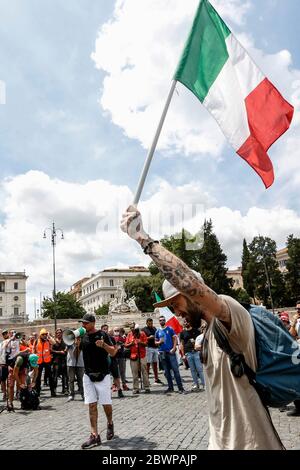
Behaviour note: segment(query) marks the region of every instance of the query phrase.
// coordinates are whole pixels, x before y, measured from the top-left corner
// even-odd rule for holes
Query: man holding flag
[[[187,319],[193,328],[199,326],[201,319],[205,320],[208,325],[202,353],[208,402],[210,435],[209,449],[269,450],[280,450],[284,448],[276,431],[267,410],[263,405],[259,396],[245,374],[237,380],[232,373],[228,355],[218,347],[212,328],[215,320],[232,347],[237,353],[244,355],[246,364],[255,372],[257,364],[254,326],[249,313],[234,299],[225,295],[218,295],[204,283],[199,273],[198,275],[176,256],[150,237],[144,230],[140,213],[135,206],[130,206],[124,215],[121,224],[121,229],[140,244],[146,254],[150,256],[166,279],[163,284],[164,301],[154,304],[155,307],[171,307],[176,315]],[[168,356],[174,365],[176,342],[173,335],[164,333],[165,327],[165,317],[159,317],[161,327],[157,336],[158,344],[163,352],[164,337],[169,352]],[[169,389],[172,390],[173,385],[168,379]],[[169,338],[172,338],[171,349]],[[179,389],[181,382],[177,382]]]

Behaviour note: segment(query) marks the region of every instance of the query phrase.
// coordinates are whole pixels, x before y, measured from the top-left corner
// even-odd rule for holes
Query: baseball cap
[[[2,336],[4,334],[8,334],[9,332],[9,330],[7,329],[3,329],[2,332]]]
[[[81,320],[78,321],[80,322],[95,323],[96,321],[96,319],[94,315],[90,314],[85,314]]]
[[[165,299],[161,301],[153,304],[154,308],[159,307],[167,306],[170,302],[172,300],[179,295],[181,295],[181,292],[176,289],[168,280],[164,280],[162,287],[164,298]],[[204,281],[200,273],[195,271],[196,270],[192,270],[192,271],[199,280],[203,283],[204,283]]]
[[[40,331],[40,336],[44,334],[47,334],[48,333],[46,329],[44,328],[43,327]]]
[[[39,356],[35,354],[30,354],[29,356],[29,360],[31,367],[38,367],[38,361],[37,363]]]
[[[283,321],[289,321],[289,316],[287,312],[282,312],[280,315],[280,319]]]

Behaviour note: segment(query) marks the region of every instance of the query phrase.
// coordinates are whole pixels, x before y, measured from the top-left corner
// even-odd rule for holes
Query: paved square
[[[101,432],[102,446],[90,450],[96,451],[118,449],[127,450],[144,449],[148,450],[152,449],[205,450],[208,444],[208,425],[206,392],[191,392],[184,395],[178,394],[175,387],[175,393],[167,395],[162,394],[167,386],[157,385],[152,385],[150,394],[145,396],[144,392],[132,397],[132,391],[124,392],[126,398],[120,399],[113,392],[113,416],[115,427],[115,438],[111,441],[106,441],[106,422],[102,407],[99,407],[99,428]],[[75,401],[67,403],[67,398],[59,393],[62,386],[58,386],[57,398],[49,398],[50,393],[48,388],[43,391],[41,397],[41,410],[35,411],[21,411],[19,402],[15,401],[16,413],[10,413],[5,411],[0,414],[0,449],[66,449],[80,449],[81,443],[85,441],[90,434],[88,412],[88,408],[80,399],[80,395],[75,395]],[[287,449],[300,448],[300,417],[287,417],[285,412],[272,410],[273,421]],[[189,370],[180,367],[185,389],[190,391],[192,384]],[[164,376],[160,372],[160,378],[166,383]],[[149,381],[153,384],[153,374]],[[128,386],[132,387],[131,378]],[[126,370],[129,372],[129,363]]]

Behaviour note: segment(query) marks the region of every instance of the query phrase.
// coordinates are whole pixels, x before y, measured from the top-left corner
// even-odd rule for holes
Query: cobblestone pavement
[[[94,451],[124,449],[128,450],[143,449],[149,450],[170,449],[205,450],[208,444],[208,428],[206,392],[190,392],[184,395],[176,393],[165,395],[163,393],[167,386],[153,385],[151,389],[152,393],[146,396],[142,391],[140,395],[132,396],[132,391],[124,392],[126,398],[120,400],[113,392],[113,417],[115,425],[115,438],[111,441],[106,441],[106,423],[103,409],[99,407],[99,427],[103,445],[90,450]],[[4,410],[0,415],[0,449],[54,449],[80,449],[81,443],[86,440],[90,432],[89,427],[88,408],[80,399],[80,395],[76,395],[75,401],[67,403],[67,397],[61,395],[59,385],[57,398],[49,398],[50,393],[47,388],[41,395],[41,410],[35,411],[22,411],[18,402],[15,402],[16,412],[11,414]],[[285,412],[273,410],[272,415],[274,423],[287,449],[300,448],[300,417],[288,417]],[[185,389],[190,390],[192,385],[190,373],[181,367],[180,369],[184,382]],[[161,373],[160,378],[166,382]]]

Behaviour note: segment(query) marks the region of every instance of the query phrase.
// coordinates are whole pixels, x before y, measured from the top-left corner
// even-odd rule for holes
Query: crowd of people
[[[163,315],[159,320],[160,328],[153,327],[153,318],[146,319],[146,325],[141,328],[136,323],[132,323],[127,335],[123,327],[115,327],[110,329],[108,324],[101,325],[101,331],[108,335],[109,341],[117,352],[110,360],[110,373],[112,380],[111,393],[117,392],[118,398],[124,398],[123,391],[130,391],[126,374],[126,367],[130,366],[133,381],[132,394],[139,394],[141,389],[147,393],[151,393],[149,376],[152,372],[154,377],[153,384],[164,384],[159,377],[159,370],[163,370],[168,384],[165,394],[174,391],[173,382],[174,377],[180,393],[184,391],[178,365],[183,364],[190,369],[194,385],[190,391],[201,390],[199,382],[204,390],[204,378],[200,358],[201,340],[203,336],[198,329],[191,328],[187,321],[181,334],[177,336],[171,327],[166,326]],[[77,337],[72,345],[66,345],[63,340],[63,330],[59,327],[53,336],[43,327],[39,333],[33,333],[28,337],[24,334],[19,335],[13,330],[2,330],[2,340],[0,344],[0,374],[2,397],[2,401],[7,402],[8,411],[14,411],[14,400],[19,400],[20,386],[16,372],[19,366],[20,358],[24,359],[24,364],[21,368],[22,376],[22,387],[27,386],[35,388],[39,397],[43,386],[49,388],[51,397],[56,397],[58,392],[58,379],[60,379],[61,389],[60,394],[68,396],[67,402],[75,400],[75,387],[84,401],[83,377],[85,368],[81,343],[83,338]]]

